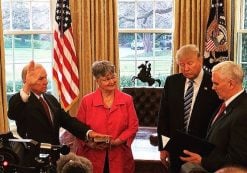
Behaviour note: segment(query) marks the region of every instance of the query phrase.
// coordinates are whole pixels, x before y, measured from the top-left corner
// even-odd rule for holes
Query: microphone
[[[54,151],[56,151],[62,154],[62,155],[66,155],[70,152],[70,148],[66,145],[54,145],[47,143],[40,143],[40,149]]]

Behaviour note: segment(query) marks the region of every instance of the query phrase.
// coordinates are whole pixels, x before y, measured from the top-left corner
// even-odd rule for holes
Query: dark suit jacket
[[[184,127],[184,90],[186,78],[181,74],[176,74],[171,76],[167,77],[161,99],[158,123],[158,127],[157,132],[158,130],[159,144],[159,150],[162,150],[164,148],[162,146],[161,135],[166,135],[164,136],[172,137],[177,129],[182,131]],[[214,112],[220,104],[222,100],[219,100],[217,95],[212,89],[211,75],[205,72],[204,73],[203,78],[194,104],[189,125],[188,132],[191,134],[201,138],[205,138],[209,122]]]
[[[17,93],[11,97],[9,102],[8,117],[11,119],[16,121],[18,135],[19,134],[21,137],[35,140],[39,142],[52,144],[57,145],[59,144],[59,130],[61,126],[66,129],[79,138],[83,140],[85,139],[86,133],[89,129],[87,126],[79,122],[76,118],[72,117],[62,109],[59,103],[55,97],[49,94],[44,94],[44,97],[50,108],[52,113],[53,119],[53,124],[49,123],[48,117],[46,116],[45,111],[42,105],[36,96],[32,92],[28,100],[28,102],[24,103],[21,98],[20,93]]]
[[[207,137],[208,141],[216,145],[215,149],[212,152],[208,157],[202,158],[202,166],[209,171],[214,171],[226,165],[238,165],[242,166],[247,167],[247,96],[246,92],[244,92],[236,98],[228,105],[226,109],[220,117],[211,127],[208,132]]]

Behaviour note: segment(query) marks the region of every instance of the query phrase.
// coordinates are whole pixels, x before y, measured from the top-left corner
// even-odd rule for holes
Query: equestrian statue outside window
[[[151,73],[151,63],[148,62],[150,61],[145,61],[145,65],[143,62],[142,64],[138,66],[138,69],[140,69],[140,72],[136,75],[138,76],[133,76],[131,80],[134,84],[135,82],[135,80],[138,79],[143,82],[147,82],[148,84],[148,86],[152,86],[155,82],[157,82],[160,88],[161,83],[160,79],[156,79],[152,78]]]

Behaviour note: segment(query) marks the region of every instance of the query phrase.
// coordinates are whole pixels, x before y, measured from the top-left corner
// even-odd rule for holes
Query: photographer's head
[[[74,153],[69,153],[68,155],[62,156],[61,157],[57,162],[57,172],[60,173],[92,173],[93,171],[92,163],[87,159],[83,157],[75,155]]]

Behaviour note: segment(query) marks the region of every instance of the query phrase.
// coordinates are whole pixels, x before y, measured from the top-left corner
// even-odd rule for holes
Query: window
[[[2,0],[3,29],[4,29],[5,57],[7,91],[8,99],[14,93],[18,92],[22,88],[21,72],[22,68],[32,59],[36,62],[41,63],[46,67],[47,71],[51,71],[52,49],[52,39],[51,14],[51,4],[50,0]],[[50,82],[51,80],[51,73],[47,74]],[[51,82],[49,83],[48,90],[51,90]]]
[[[148,85],[148,83],[144,83],[139,80],[140,75],[148,76],[153,78],[155,82],[155,86],[159,86],[159,81],[164,85],[165,77],[171,74],[172,60],[172,39],[173,17],[173,0],[118,0],[119,47],[120,69],[120,87],[127,87]]]
[[[245,0],[241,0],[240,3],[236,3],[237,7],[236,14],[236,32],[237,38],[236,51],[235,51],[236,53],[235,58],[236,56],[237,63],[241,64],[241,65],[245,72],[246,75],[247,73],[247,1]],[[244,83],[244,87],[247,88],[247,78],[245,74]]]
[[[23,66],[27,64],[32,58],[35,62],[42,63],[46,69],[48,73],[48,78],[49,82],[48,86],[48,90],[52,91],[52,85],[51,83],[52,75],[51,71],[52,67],[52,50],[53,52],[52,38],[51,11],[51,0],[2,0],[2,8],[3,26],[4,32],[5,54],[6,80],[7,94],[8,100],[13,94],[17,92],[22,88],[22,84],[21,73]],[[10,123],[10,126],[13,126],[13,123]]]

